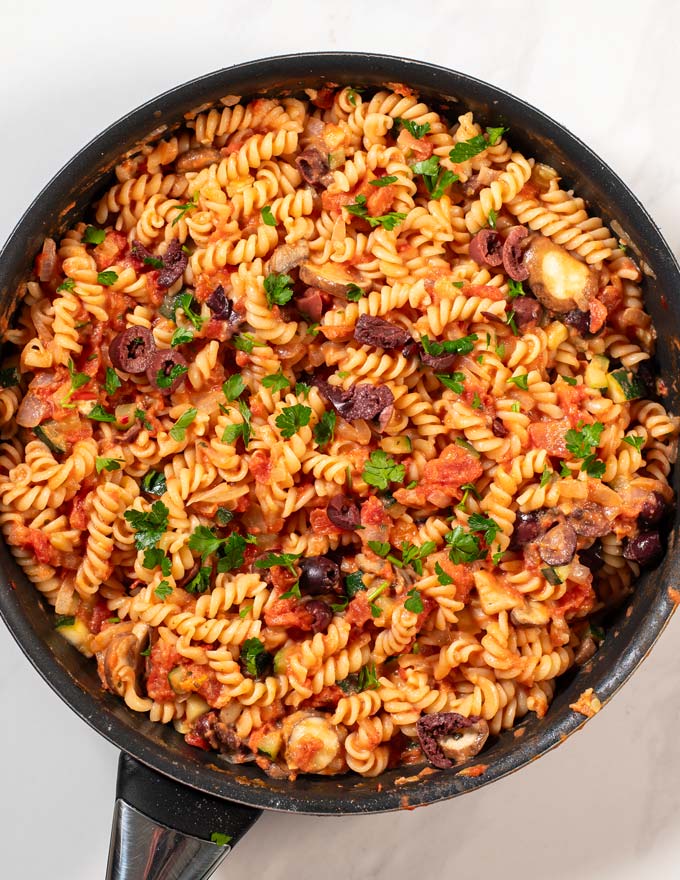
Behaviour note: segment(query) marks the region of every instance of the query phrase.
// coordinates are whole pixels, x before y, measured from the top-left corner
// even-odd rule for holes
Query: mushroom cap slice
[[[528,271],[528,283],[535,297],[547,308],[556,313],[563,313],[575,309],[587,311],[590,300],[598,293],[598,284],[596,276],[587,265],[574,257],[564,248],[542,235],[532,235],[524,256],[524,261]]]
[[[338,297],[346,298],[347,288],[351,283],[366,288],[368,284],[367,280],[356,270],[350,273],[347,269],[337,264],[329,263],[317,265],[307,262],[300,267],[300,279],[306,284]]]

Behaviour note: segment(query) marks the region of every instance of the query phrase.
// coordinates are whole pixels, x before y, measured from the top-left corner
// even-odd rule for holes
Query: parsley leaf
[[[279,428],[282,437],[288,439],[294,435],[300,428],[309,424],[312,411],[310,407],[300,404],[296,404],[290,407],[283,408],[280,414],[275,420],[275,424]]]
[[[634,448],[639,452],[642,448],[645,442],[644,437],[637,435],[630,435],[623,438],[623,442],[629,445]]]
[[[508,314],[506,319],[506,323],[510,328],[511,331],[514,336],[518,336],[519,332],[515,320],[515,314],[514,310]]]
[[[596,458],[595,454],[590,454],[584,458],[580,469],[590,476],[597,479],[602,478],[606,470],[606,466],[605,463]]]
[[[408,591],[407,596],[408,597],[404,603],[405,609],[416,614],[420,614],[424,609],[424,607],[421,596],[418,590],[415,587]]]
[[[294,293],[293,286],[293,280],[289,275],[285,274],[270,273],[264,280],[264,286],[267,303],[271,309],[275,305],[284,305],[292,299]]]
[[[388,175],[370,181],[370,185],[377,187],[384,187],[397,181],[398,180],[397,176],[393,175]]]
[[[348,597],[353,598],[361,591],[367,589],[366,585],[363,580],[363,573],[360,571],[356,571],[349,574],[345,577],[345,591]]]
[[[275,392],[290,388],[291,384],[288,378],[283,373],[281,369],[276,373],[262,377],[262,384],[263,386],[270,389]]]
[[[459,372],[455,372],[452,374],[435,374],[436,378],[447,388],[458,394],[462,394],[464,390],[465,373]]]
[[[459,179],[458,175],[447,169],[441,169],[439,157],[432,156],[425,160],[417,162],[410,166],[414,174],[420,174],[427,190],[431,197],[436,200],[440,199],[448,187]]]
[[[603,423],[597,422],[591,424],[583,425],[580,421],[577,429],[570,429],[566,432],[565,437],[566,448],[570,452],[577,458],[584,458],[591,453],[592,449],[598,446],[604,427]]]
[[[459,164],[472,158],[489,147],[497,144],[506,130],[505,127],[487,128],[488,142],[482,133],[463,142],[457,143],[449,153],[449,157],[453,163]]]
[[[195,408],[190,408],[178,419],[170,430],[169,434],[175,441],[180,442],[184,440],[186,435],[186,429],[193,423],[199,411]]]
[[[171,572],[171,561],[161,548],[153,547],[145,551],[143,562],[143,566],[148,569],[153,569],[160,566],[162,575],[169,576]]]
[[[89,419],[102,422],[116,422],[116,416],[107,412],[101,404],[96,404],[93,408],[87,415]]]
[[[178,327],[173,334],[170,341],[171,347],[176,347],[182,344],[188,343],[192,341],[194,337],[193,332],[187,328]]]
[[[186,591],[190,593],[203,593],[209,588],[212,571],[212,566],[202,566],[194,577],[185,587]]]
[[[154,594],[163,601],[172,594],[173,590],[168,581],[162,580],[154,590]]]
[[[576,386],[577,384],[577,379],[569,376],[563,375],[560,374],[560,379],[570,386]]]
[[[82,241],[86,244],[91,244],[98,245],[102,243],[106,236],[105,230],[98,229],[91,225],[86,228],[82,238]]]
[[[264,674],[271,664],[272,660],[271,655],[265,650],[264,643],[257,639],[246,639],[241,646],[241,664],[249,675],[258,678]]]
[[[528,374],[519,374],[519,375],[511,377],[507,379],[508,384],[513,384],[522,390],[528,390]]]
[[[430,123],[428,122],[421,124],[402,118],[396,118],[395,122],[405,128],[415,139],[422,139],[430,130]]]
[[[248,542],[246,538],[235,532],[229,535],[220,548],[217,568],[220,573],[234,570],[242,567],[245,560],[245,549]]]
[[[301,598],[301,592],[299,582],[296,581],[289,590],[281,594],[280,598],[283,599],[297,598]]]
[[[138,550],[142,550],[155,547],[168,528],[169,509],[160,501],[155,501],[148,512],[132,509],[125,511],[124,517],[135,531],[135,544]]]
[[[105,389],[108,395],[112,396],[117,389],[121,387],[122,383],[119,377],[113,368],[107,366],[106,370],[105,381]]]
[[[188,367],[182,364],[175,363],[171,368],[170,371],[166,373],[163,367],[157,371],[155,382],[159,388],[169,388],[176,379],[188,372]]]
[[[553,472],[549,469],[547,465],[543,469],[540,480],[540,487],[542,488],[546,486],[550,481]]]
[[[523,286],[521,281],[517,281],[510,279],[508,286],[508,298],[511,300],[520,296],[525,296],[526,292],[524,291]]]
[[[367,201],[365,195],[357,195],[355,203],[345,206],[346,210],[351,214],[367,221],[372,228],[382,225],[388,231],[392,230],[406,218],[406,213],[393,212],[375,217],[368,214]]]
[[[250,333],[245,333],[234,336],[232,339],[235,349],[251,354],[255,346],[263,347],[267,344],[257,341]]]
[[[184,291],[177,296],[175,307],[175,315],[176,309],[181,307],[185,316],[197,331],[200,331],[206,319],[202,318],[199,313],[193,311],[193,308],[196,303],[191,293]],[[199,310],[200,313],[200,305]]]
[[[261,209],[261,216],[264,224],[273,227],[277,226],[277,221],[273,214],[270,206],[266,206]]]
[[[189,210],[192,210],[198,207],[198,197],[199,193],[197,190],[193,195],[191,200],[183,204],[175,206],[178,212],[172,221],[171,225],[174,226],[182,219]]]
[[[119,277],[115,271],[111,270],[106,270],[97,273],[97,283],[103,286],[109,287],[116,283]]]
[[[333,440],[336,422],[336,413],[333,411],[327,411],[322,415],[320,421],[313,427],[313,437],[321,450]]]
[[[348,301],[353,302],[358,302],[364,295],[364,290],[357,285],[352,283],[347,285],[345,294]]]
[[[220,846],[225,846],[229,844],[232,840],[232,836],[218,832],[213,832],[210,837],[210,841]]]
[[[391,547],[390,542],[372,541],[368,541],[368,547],[375,553],[382,558],[384,558],[390,553]]]
[[[75,617],[67,615],[56,615],[54,621],[54,625],[55,629],[63,627],[69,627],[74,625],[75,621]]]
[[[241,395],[245,389],[245,384],[241,374],[233,374],[223,383],[222,388],[224,394],[227,400],[232,401],[236,400]]]
[[[75,286],[75,280],[67,277],[61,284],[57,287],[56,292],[66,291],[69,292],[73,291]]]
[[[474,349],[474,343],[478,338],[477,334],[472,334],[454,340],[447,340],[440,342],[433,340],[431,341],[427,335],[423,336],[420,341],[423,348],[426,353],[435,357],[444,354],[468,354]]]
[[[134,418],[140,421],[145,429],[152,431],[152,425],[148,420],[144,411],[137,407],[134,411]]]
[[[472,408],[477,410],[482,408],[482,403],[478,393],[475,391],[471,404]]]
[[[480,532],[484,535],[487,545],[491,545],[500,529],[499,525],[494,519],[474,512],[470,517],[468,521],[468,525],[471,530],[476,532]]]
[[[141,487],[142,491],[152,495],[161,496],[167,491],[167,485],[164,473],[153,470],[149,470],[144,476],[141,482]]]
[[[419,546],[402,540],[401,550],[402,556],[401,566],[405,566],[410,565],[416,572],[419,576],[423,574],[423,564],[422,560],[435,551],[437,545],[432,541],[428,541]]]
[[[115,471],[120,469],[120,465],[126,461],[124,460],[105,457],[96,457],[95,462],[96,472],[101,474],[102,470],[111,471]]]
[[[560,477],[567,478],[571,476],[571,471],[566,462],[562,461],[560,464]]]
[[[405,466],[397,463],[382,450],[375,450],[370,456],[363,469],[362,476],[365,482],[370,485],[382,490],[386,490],[390,482],[400,483],[404,480],[405,472]]]
[[[368,665],[361,668],[358,674],[358,692],[375,689],[379,687],[379,682],[377,673],[375,663],[369,663]]]
[[[199,524],[189,538],[188,545],[190,549],[205,558],[216,553],[223,543],[223,539],[216,536],[212,529]]]
[[[299,382],[295,384],[294,392],[296,396],[308,397],[309,393],[311,389],[311,386],[305,383]]]
[[[492,229],[496,229],[497,213],[493,208],[489,210],[487,218],[488,226]]]
[[[295,567],[295,564],[302,554],[284,553],[269,553],[255,562],[255,567],[262,569],[270,568],[274,566],[283,566],[296,576],[298,573]]]
[[[234,515],[232,511],[225,507],[218,507],[215,514],[215,518],[219,526],[225,526],[234,519]]]
[[[445,540],[449,547],[449,559],[456,564],[472,562],[486,557],[486,550],[481,549],[479,539],[474,535],[464,530],[459,524],[450,532],[445,536]]]
[[[441,565],[437,562],[435,565],[435,572],[438,578],[439,584],[443,586],[453,584],[453,578],[445,572]]]

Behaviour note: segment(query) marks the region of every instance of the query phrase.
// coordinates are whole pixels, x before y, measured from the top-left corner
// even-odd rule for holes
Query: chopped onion
[[[39,280],[42,282],[48,282],[54,275],[56,267],[56,245],[53,239],[46,238],[43,245],[42,254],[42,258],[39,263],[40,270],[39,273]]]
[[[40,424],[45,418],[49,416],[50,410],[49,404],[29,392],[23,400],[18,410],[16,418],[17,423],[23,427],[32,428]]]

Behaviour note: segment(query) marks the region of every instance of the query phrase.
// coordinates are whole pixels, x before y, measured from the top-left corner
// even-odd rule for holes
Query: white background
[[[680,53],[680,5],[673,2],[525,2],[397,0],[289,2],[144,0],[31,2],[0,1],[0,97],[1,241],[44,183],[83,144],[112,121],[151,96],[204,72],[270,54],[317,50],[369,50],[429,60],[488,80],[535,104],[583,138],[623,177],[653,214],[676,253],[680,252],[678,148],[680,133],[678,57]],[[512,777],[465,798],[409,813],[339,820],[267,814],[215,875],[232,880],[287,878],[383,878],[503,876],[507,880],[541,876],[556,880],[632,880],[680,877],[680,678],[677,657],[680,618],[670,626],[650,659],[607,709],[561,748]],[[96,880],[104,875],[115,780],[116,751],[75,717],[36,675],[4,630],[0,628],[0,876],[9,880]]]

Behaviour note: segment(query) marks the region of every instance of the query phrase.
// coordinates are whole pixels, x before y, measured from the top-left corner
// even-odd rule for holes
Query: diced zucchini
[[[571,563],[560,566],[553,567],[555,572],[559,578],[561,583],[565,582],[569,576],[571,568]]]
[[[557,586],[563,582],[558,571],[555,567],[546,567],[541,569],[541,572],[548,582],[550,584],[553,586]]]
[[[185,714],[186,720],[190,723],[192,723],[202,715],[209,711],[210,707],[204,699],[196,694],[192,694],[186,701],[186,709]]]
[[[81,649],[91,635],[89,630],[85,623],[80,618],[66,618],[58,619],[55,627],[62,636],[71,644],[76,648]]]
[[[382,450],[389,454],[409,454],[412,450],[412,445],[411,438],[407,436],[401,436],[399,437],[386,437],[381,439],[380,446]]]
[[[168,674],[168,681],[173,691],[180,695],[185,694],[191,690],[191,676],[186,666],[179,665],[173,668]]]
[[[644,384],[638,379],[636,375],[623,369],[619,369],[608,374],[607,378],[608,396],[616,403],[623,403],[640,398],[644,395],[645,391]]]
[[[281,731],[275,730],[264,734],[258,743],[257,748],[258,752],[272,759],[276,759],[282,744],[282,735]]]
[[[608,383],[607,372],[609,364],[609,359],[600,355],[594,355],[591,361],[588,365],[585,372],[585,383],[589,388],[596,389],[606,388]]]
[[[273,662],[273,671],[275,675],[283,675],[287,674],[287,665],[288,657],[291,651],[291,647],[283,647],[275,654]]]
[[[328,162],[330,170],[334,170],[340,167],[345,162],[346,158],[346,154],[344,149],[338,149],[328,154]]]
[[[33,429],[37,438],[47,445],[51,452],[55,454],[65,454],[67,450],[67,445],[60,425],[56,421],[50,420],[37,426]]]

